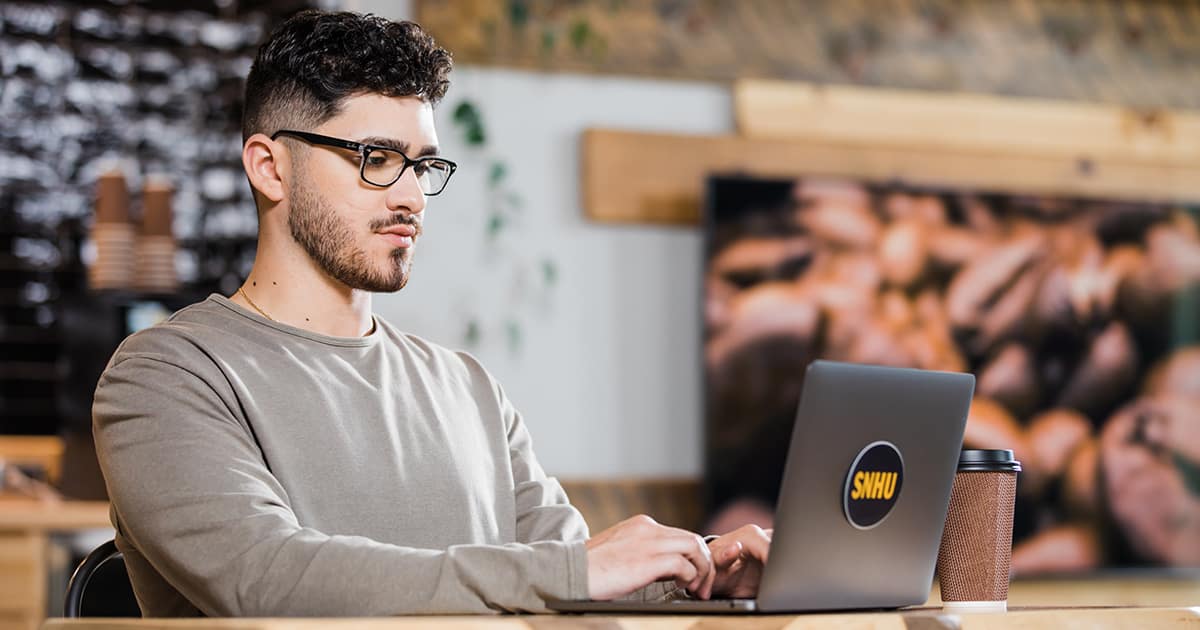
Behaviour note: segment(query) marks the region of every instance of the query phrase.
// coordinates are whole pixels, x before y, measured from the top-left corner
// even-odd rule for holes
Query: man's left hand
[[[712,590],[714,596],[737,598],[751,598],[757,595],[763,567],[766,562],[773,530],[769,529],[765,530],[755,525],[746,525],[711,541],[709,545],[714,567],[717,573]]]

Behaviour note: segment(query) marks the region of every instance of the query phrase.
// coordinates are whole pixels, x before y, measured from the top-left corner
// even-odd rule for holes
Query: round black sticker
[[[843,492],[843,504],[846,517],[853,526],[859,529],[869,529],[879,524],[895,506],[902,488],[904,473],[903,459],[898,449],[890,442],[878,441],[868,445],[860,451],[850,468]]]

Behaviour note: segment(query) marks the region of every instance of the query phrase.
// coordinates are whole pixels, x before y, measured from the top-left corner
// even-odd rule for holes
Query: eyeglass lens
[[[365,155],[362,174],[366,180],[374,185],[386,187],[397,181],[406,162],[404,156],[398,152],[381,149],[372,149]],[[434,158],[422,158],[411,165],[424,194],[433,195],[439,193],[444,187],[451,173],[450,163]]]

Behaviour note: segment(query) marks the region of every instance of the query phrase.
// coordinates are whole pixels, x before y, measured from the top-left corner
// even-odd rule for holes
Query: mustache
[[[413,227],[415,231],[415,236],[420,236],[423,230],[420,221],[410,216],[400,215],[396,215],[385,220],[373,221],[370,225],[371,231],[382,231],[394,226],[403,225],[409,225]]]

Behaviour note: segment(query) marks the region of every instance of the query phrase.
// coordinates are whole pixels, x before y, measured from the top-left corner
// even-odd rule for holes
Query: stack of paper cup
[[[124,177],[119,171],[102,174],[97,183],[95,219],[91,233],[91,238],[95,246],[95,259],[88,271],[89,284],[94,289],[125,289],[131,287],[135,262],[136,236],[134,227],[129,220],[129,200]]]
[[[135,284],[139,290],[161,293],[174,292],[178,287],[178,279],[175,266],[176,244],[173,236],[171,202],[173,190],[169,182],[160,178],[150,178],[143,188],[143,215],[141,235],[138,241]]]

